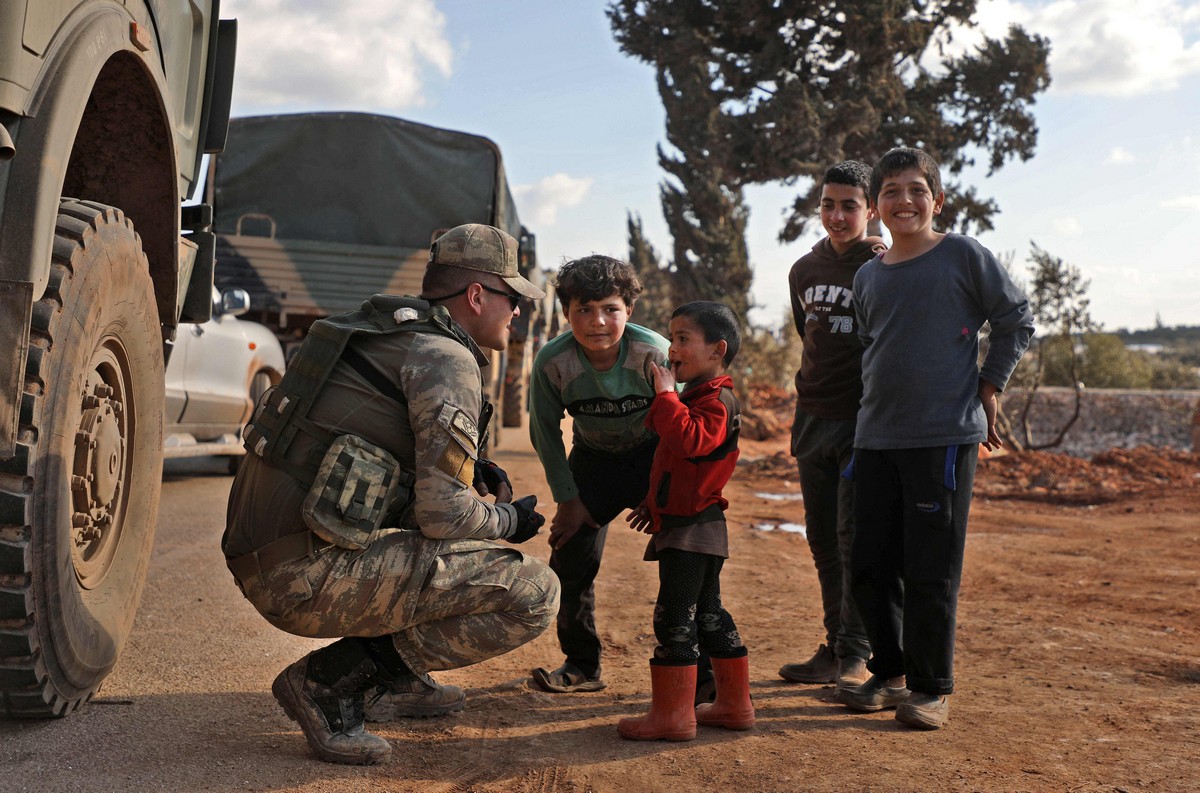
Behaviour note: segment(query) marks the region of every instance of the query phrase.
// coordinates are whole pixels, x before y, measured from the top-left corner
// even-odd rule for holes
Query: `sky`
[[[553,269],[567,260],[595,252],[627,258],[627,213],[641,217],[647,237],[663,257],[673,244],[662,217],[659,188],[664,178],[655,147],[665,144],[665,123],[652,68],[620,53],[599,0],[221,0],[221,16],[239,19],[239,44],[233,103],[235,115],[341,110],[379,113],[488,137],[499,145],[523,224],[536,234],[540,266]],[[1183,0],[980,0],[975,18],[980,30],[999,37],[1014,22],[1051,40],[1051,85],[1032,108],[1040,131],[1035,157],[1011,162],[989,178],[985,169],[967,172],[963,181],[1000,204],[994,230],[978,236],[997,255],[1012,257],[1017,275],[1026,274],[1031,243],[1076,266],[1090,282],[1091,316],[1109,330],[1200,324],[1200,251],[1193,234],[1200,224],[1200,3]],[[751,320],[764,327],[779,327],[787,314],[787,270],[821,235],[819,224],[793,244],[777,241],[788,206],[802,187],[764,184],[745,191],[750,210],[747,240],[754,275]],[[956,35],[957,46],[969,46],[975,33]]]

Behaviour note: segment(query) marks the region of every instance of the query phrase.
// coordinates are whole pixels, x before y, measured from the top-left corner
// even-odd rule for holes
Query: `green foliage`
[[[1147,355],[1127,349],[1117,336],[1110,334],[1089,334],[1083,338],[1084,349],[1083,354],[1082,379],[1088,388],[1113,388],[1146,389],[1152,386],[1152,368]]]
[[[1031,257],[1030,278],[1028,295],[1031,308],[1037,322],[1047,334],[1070,338],[1073,334],[1099,331],[1099,325],[1093,321],[1090,315],[1090,299],[1086,296],[1091,282],[1083,278],[1079,268],[1068,264],[1031,242]]]
[[[1151,382],[1150,387],[1154,389],[1200,389],[1200,371],[1194,366],[1176,359],[1142,353],[1138,353],[1147,357],[1151,366]]]
[[[1037,143],[1037,129],[1031,110],[1035,97],[1049,86],[1048,41],[1013,25],[1004,39],[987,39],[978,50],[951,57],[943,49],[953,27],[972,24],[976,0],[862,0],[852,3],[817,0],[723,3],[713,0],[617,0],[606,9],[617,41],[624,52],[655,66],[668,118],[668,138],[681,157],[664,159],[685,172],[668,171],[681,181],[674,189],[687,194],[699,184],[707,195],[693,199],[696,221],[714,217],[704,207],[727,202],[725,222],[736,223],[744,184],[806,181],[779,236],[794,241],[814,218],[819,196],[816,182],[829,165],[845,159],[874,160],[895,145],[921,146],[937,158],[945,169],[947,203],[940,220],[946,228],[988,230],[997,205],[954,179],[982,153],[992,174],[1012,158],[1030,159]],[[681,217],[689,206],[670,206],[664,191],[664,207]]]
[[[633,321],[665,335],[671,314],[677,304],[671,285],[671,274],[662,267],[657,251],[645,237],[641,218],[627,215],[627,225],[630,252],[629,259],[643,285],[643,291],[636,302]]]
[[[665,221],[674,241],[672,262],[672,290],[677,301],[710,300],[725,302],[739,317],[745,317],[749,307],[749,293],[752,277],[744,236],[748,215],[742,188],[743,178],[724,155],[725,146],[721,107],[710,91],[711,81],[704,63],[682,54],[698,46],[692,34],[686,31],[672,43],[671,51],[682,55],[678,59],[666,51],[657,71],[659,92],[667,115],[666,136],[675,154],[658,147],[659,164],[670,177],[659,186]]]
[[[740,352],[731,367],[731,375],[749,385],[767,385],[786,389],[792,386],[801,361],[802,344],[795,330],[789,308],[780,327],[776,329],[753,327],[747,329],[744,333]]]
[[[1073,347],[1079,357],[1078,372],[1080,381],[1088,388],[1153,389],[1187,389],[1200,388],[1200,377],[1191,367],[1160,356],[1129,349],[1117,334],[1095,333],[1069,340],[1058,336],[1046,340],[1041,349],[1044,365],[1042,384],[1050,386],[1072,386],[1070,359]]]
[[[1018,418],[1015,426],[1004,407],[997,421],[999,430],[1013,448],[1042,449],[1058,446],[1080,415],[1082,396],[1082,364],[1080,351],[1074,343],[1075,334],[1098,332],[1099,326],[1091,319],[1087,294],[1090,282],[1084,279],[1079,269],[1050,254],[1031,242],[1030,278],[1025,290],[1035,319],[1043,331],[1032,341],[1031,352],[1020,363],[1009,384],[1009,388],[1020,387],[1026,389],[1023,403],[1016,411]],[[1039,445],[1033,443],[1029,414],[1039,385],[1051,383],[1050,379],[1075,388],[1074,411],[1050,441]]]
[[[1134,331],[1118,330],[1117,333],[1125,344],[1157,345],[1161,349],[1154,358],[1168,365],[1168,368],[1179,367],[1195,369],[1200,368],[1200,326],[1164,326],[1159,323],[1155,328]]]

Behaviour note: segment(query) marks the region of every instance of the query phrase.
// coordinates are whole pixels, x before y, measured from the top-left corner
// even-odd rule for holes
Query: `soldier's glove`
[[[511,483],[505,471],[494,462],[480,457],[475,464],[473,486],[481,495],[498,493],[500,484],[505,485],[511,493],[512,488]]]
[[[515,544],[523,543],[536,535],[545,521],[545,517],[535,510],[537,498],[534,494],[511,502],[517,513],[518,520],[515,527],[505,539]]]

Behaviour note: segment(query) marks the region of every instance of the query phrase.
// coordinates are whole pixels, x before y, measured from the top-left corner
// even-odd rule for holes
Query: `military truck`
[[[376,293],[419,294],[431,240],[446,229],[468,222],[488,223],[503,229],[519,240],[519,265],[523,276],[544,287],[546,278],[537,267],[535,236],[521,225],[498,147],[487,138],[375,114],[327,112],[233,118],[225,151],[211,160],[206,199],[213,205],[217,246],[216,283],[221,289],[240,288],[250,293],[251,309],[244,317],[273,328],[290,354],[316,319],[358,307],[364,299]],[[552,314],[545,305],[524,301],[507,352],[487,368],[493,396],[502,406],[505,426],[520,425],[531,358],[530,349]]]
[[[0,715],[18,718],[65,716],[91,697],[113,667],[131,629],[147,571],[158,505],[163,451],[164,360],[178,325],[210,318],[213,245],[208,207],[180,208],[195,187],[203,153],[221,149],[229,116],[237,22],[218,19],[217,0],[172,3],[157,0],[5,0],[0,3]]]

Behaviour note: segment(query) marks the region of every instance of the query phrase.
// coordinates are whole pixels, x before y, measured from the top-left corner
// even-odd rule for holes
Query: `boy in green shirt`
[[[557,670],[533,669],[533,679],[541,689],[552,692],[598,691],[606,687],[600,676],[601,645],[594,623],[594,583],[601,561],[608,523],[625,510],[639,506],[646,494],[657,437],[644,424],[655,388],[647,378],[650,363],[666,365],[669,342],[658,333],[628,322],[641,286],[632,265],[600,254],[565,263],[557,275],[556,291],[571,331],[548,342],[535,357],[531,395],[530,437],[544,469],[557,509],[550,526],[551,566],[563,586],[557,622],[558,637],[566,659]],[[561,426],[565,413],[573,418],[573,435],[570,455],[566,452]]]

